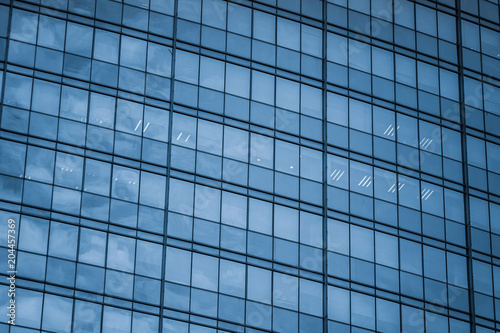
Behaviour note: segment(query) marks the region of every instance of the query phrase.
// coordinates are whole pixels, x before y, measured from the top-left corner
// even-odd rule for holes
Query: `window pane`
[[[245,162],[249,161],[248,160],[248,132],[237,129],[232,127],[224,126],[224,156]]]
[[[187,251],[178,249],[171,247],[167,247],[166,256],[166,266],[165,279],[169,281],[188,285],[190,284],[191,268],[191,253]]]
[[[218,259],[214,257],[199,254],[195,253],[193,256],[192,284],[195,287],[206,289],[213,291],[218,291]]]

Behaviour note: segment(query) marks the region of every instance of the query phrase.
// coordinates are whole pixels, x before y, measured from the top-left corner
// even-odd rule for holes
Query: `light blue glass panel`
[[[433,333],[447,332],[448,330],[448,322],[449,318],[445,316],[429,312],[426,312],[426,332]]]
[[[10,34],[10,38],[17,39],[17,40],[24,41],[28,43],[35,44],[36,40],[38,24],[38,16],[37,14],[17,9],[13,9],[12,14],[12,24]]]
[[[84,122],[87,120],[88,98],[88,92],[84,90],[79,89],[63,85],[61,93],[61,97],[60,116],[63,117],[82,122]]]
[[[489,142],[486,143],[487,153],[487,160],[488,170],[493,172],[500,173],[500,145]]]
[[[492,280],[492,265],[477,260],[473,260],[474,284],[474,290],[488,295],[491,295],[493,291]]]
[[[115,98],[100,94],[95,93],[91,93],[91,98],[89,116],[89,123],[104,127],[114,129],[115,105]]]
[[[32,146],[28,146],[28,156],[26,166],[26,173],[25,178],[35,180],[51,183],[53,179],[54,159],[55,156],[54,151]]]
[[[140,276],[135,276],[134,287],[134,299],[137,301],[146,303],[158,306],[160,303],[160,292],[161,284],[159,280],[152,279]]]
[[[446,253],[442,250],[427,246],[423,246],[424,262],[424,276],[428,277],[445,282],[446,280],[446,268],[445,257]]]
[[[298,311],[298,278],[293,276],[288,275],[275,272],[273,274],[273,305],[283,307],[288,309]]]
[[[147,70],[148,72],[162,76],[169,77],[171,76],[171,70],[172,52],[170,48],[165,46],[153,43],[148,43],[147,58]]]
[[[275,93],[275,77],[271,75],[254,70],[252,72],[252,99],[267,104],[274,105]]]
[[[369,73],[371,72],[371,45],[351,39],[349,41],[349,67],[363,71]]]
[[[23,289],[16,289],[16,325],[20,325],[38,329],[40,328],[41,317],[42,307],[42,302],[43,294],[39,292]]]
[[[415,69],[416,64],[414,59],[400,55],[396,55],[396,81],[402,83],[415,87],[416,85],[416,67]]]
[[[31,95],[32,83],[32,79],[27,77],[10,73],[7,73],[6,76],[5,91],[5,95],[4,102],[5,104],[23,108],[28,109],[30,108],[30,103],[31,99],[26,97]]]
[[[118,99],[117,105],[116,118],[116,129],[121,131],[136,135],[141,135],[143,126],[142,122],[143,118],[143,105],[141,104],[128,101],[122,99]]]
[[[159,324],[159,318],[156,316],[149,315],[137,312],[133,312],[132,329],[132,333],[151,332],[158,332]]]
[[[221,221],[222,223],[242,228],[246,228],[247,216],[247,198],[243,196],[230,193],[223,191],[222,194],[222,204]]]
[[[439,94],[438,83],[438,68],[435,66],[421,62],[417,62],[418,72],[418,88],[435,94]]]
[[[376,232],[375,235],[375,246],[376,244],[375,253],[375,259],[378,264],[389,266],[397,269],[399,265],[398,263],[399,253],[398,241],[397,237],[389,235],[384,233]]]
[[[252,230],[270,235],[272,232],[272,204],[268,202],[256,199],[250,198],[249,201],[249,229]]]
[[[290,311],[284,309],[278,308],[273,308],[273,329],[277,331],[283,332],[294,333],[298,333],[298,316],[296,312]]]
[[[350,241],[351,247],[351,254],[352,256],[366,260],[373,261],[374,259],[374,238],[373,231],[363,228],[357,226],[351,225]]]
[[[191,267],[191,253],[187,251],[178,249],[171,247],[167,247],[166,256],[166,263],[165,280],[190,285]]]
[[[197,22],[200,22],[201,10],[201,0],[187,0],[180,3],[179,4],[178,13],[179,17],[183,18]]]
[[[91,57],[92,48],[93,40],[93,28],[88,26],[82,25],[76,23],[68,22],[67,25],[66,46],[65,51],[83,56],[89,58]]]
[[[421,199],[422,211],[426,212],[440,216],[444,216],[444,210],[443,191],[442,187],[423,182],[421,184],[421,192],[420,197]]]
[[[108,268],[117,269],[132,272],[134,271],[135,247],[135,239],[130,238],[121,236],[115,235],[110,234],[108,238],[107,265]]]
[[[416,5],[416,28],[417,30],[433,36],[437,36],[436,15],[436,10],[426,7],[420,5]]]
[[[467,136],[467,163],[485,169],[486,167],[486,163],[485,144],[484,140],[479,139],[471,136]]]
[[[373,194],[373,174],[372,167],[368,165],[352,161],[350,163],[350,190],[367,195],[372,196]]]
[[[402,306],[401,312],[402,326],[402,331],[410,333],[416,333],[420,331],[424,324],[424,314],[422,310],[415,308],[407,306]]]
[[[247,298],[253,300],[269,304],[271,303],[271,272],[267,270],[251,266],[248,266],[248,293]]]
[[[189,83],[196,84],[198,83],[199,67],[199,56],[188,52],[177,50],[177,54],[175,67],[176,71],[175,74],[175,78]]]
[[[187,287],[175,284],[165,283],[164,302],[164,306],[178,310],[185,311],[189,311],[190,301],[190,287]]]
[[[85,228],[82,228],[80,236],[79,261],[100,266],[104,266],[104,262],[106,250],[106,234],[103,232]]]
[[[162,209],[165,207],[165,192],[166,178],[163,176],[153,174],[144,172],[141,172],[141,184],[140,199],[140,203]]]
[[[185,214],[193,215],[194,191],[194,184],[187,182],[182,181],[175,179],[170,179],[169,202],[169,210]]]
[[[162,250],[162,246],[159,244],[138,240],[137,243],[136,257],[135,268],[135,273],[148,276],[155,278],[160,278],[162,265],[161,266]]]
[[[79,300],[76,300],[75,303],[74,319],[73,326],[73,332],[83,333],[86,332],[91,333],[95,333],[100,332],[101,314],[102,310],[102,306],[98,304],[87,302]]]
[[[251,133],[250,159],[250,163],[261,166],[269,168],[273,168],[274,156],[274,141],[273,139],[259,134]]]
[[[118,63],[119,38],[118,34],[103,30],[99,29],[95,29],[94,50],[94,59],[100,60],[116,64]]]
[[[144,117],[144,123],[143,136],[146,137],[162,141],[167,142],[169,138],[169,111],[149,106],[145,106]]]
[[[301,84],[301,113],[317,118],[321,119],[323,117],[322,112],[322,103],[323,105],[322,99],[323,95],[321,90],[307,85]]]
[[[251,29],[252,19],[251,21],[252,13],[252,9],[236,4],[228,3],[228,15],[227,24],[228,30],[245,36],[251,36]]]
[[[42,254],[46,254],[47,252],[48,231],[49,227],[49,222],[46,220],[25,216],[24,215],[20,223],[19,238],[19,249]]]
[[[239,297],[245,297],[245,265],[238,263],[226,260],[220,260],[220,287],[219,291],[222,293],[228,294]]]
[[[139,70],[144,71],[146,63],[146,55],[147,43],[142,40],[126,36],[122,36],[121,38],[120,61],[120,65],[130,67]]]
[[[131,326],[131,312],[126,310],[116,308],[107,306],[104,306],[103,317],[102,333],[129,333]]]
[[[139,174],[138,170],[136,170],[115,165],[113,169],[113,178],[112,197],[128,201],[137,202],[138,198],[139,186]]]
[[[217,315],[217,294],[212,292],[196,289],[193,288],[191,292],[191,310],[192,312],[207,316],[214,317]]]
[[[212,122],[200,119],[198,121],[198,136],[197,149],[203,151],[214,154],[221,155],[222,153],[222,125]]]
[[[348,48],[348,39],[345,37],[330,33],[328,33],[327,38],[327,60],[342,65],[347,66],[348,56],[349,55]]]
[[[354,129],[368,133],[372,133],[372,108],[370,104],[359,101],[353,99],[349,99],[349,126]]]
[[[214,221],[220,221],[220,211],[221,191],[219,190],[200,185],[196,185],[195,208],[194,216]]]
[[[163,332],[161,333],[188,333],[188,323],[183,322],[175,320],[164,318],[163,321]]]
[[[0,155],[4,157],[0,161],[0,172],[10,175],[18,177],[22,177],[24,173],[24,168],[26,153],[26,145],[10,141],[4,140],[0,140]]]
[[[298,243],[299,227],[299,219],[298,210],[279,205],[274,205],[274,236],[290,240]]]
[[[322,247],[323,242],[322,237],[322,227],[323,229],[322,220],[322,216],[313,214],[307,212],[301,211],[300,214],[300,241],[301,243],[317,247]]]
[[[206,57],[201,57],[200,66],[200,85],[202,86],[220,91],[224,90],[225,64],[221,61]]]
[[[253,22],[253,37],[273,44],[275,43],[275,38],[276,16],[272,15],[259,11],[254,11]]]
[[[314,28],[308,25],[302,24],[301,27],[302,29],[301,34],[302,42],[301,47],[301,51],[316,57],[322,57],[322,53],[323,41],[322,34],[320,29]]]
[[[347,255],[349,255],[349,225],[346,223],[329,219],[328,222],[328,250],[333,251]]]
[[[36,280],[42,281],[45,279],[46,265],[47,257],[21,251],[18,253],[16,267],[18,277],[29,278]],[[4,252],[6,257],[9,256],[6,247],[3,252]],[[8,271],[6,261],[5,266],[5,271]]]
[[[83,158],[79,156],[58,152],[57,154],[55,168],[55,178],[54,183],[58,185],[70,187],[74,189],[81,189],[82,184],[83,168]]]
[[[193,287],[196,287],[216,291],[218,290],[218,258],[213,257],[195,253],[193,256],[192,284]]]
[[[104,282],[105,270],[102,268],[89,265],[82,264],[78,264],[77,267],[76,288],[97,293],[104,293]]]
[[[86,159],[86,170],[84,191],[86,191],[97,194],[109,196],[111,169],[111,164],[95,160],[90,159]]]
[[[300,279],[300,294],[299,296],[300,300],[300,304],[299,311],[312,315],[318,316],[322,316],[323,312],[323,288],[322,284],[308,280],[304,279]]]
[[[377,325],[377,329],[382,331],[393,332],[400,332],[400,307],[398,303],[396,303],[378,298],[376,298],[376,307]]]
[[[61,88],[60,85],[45,81],[39,80],[34,80],[33,95],[32,105],[32,109],[43,113],[57,116],[59,112],[59,106],[60,92]]]
[[[72,313],[73,305],[73,299],[46,294],[44,299],[43,320],[43,329],[52,331],[63,332],[71,332]]]
[[[444,69],[440,69],[440,91],[442,96],[453,100],[458,101],[459,97],[458,74]]]
[[[351,323],[354,325],[374,330],[375,326],[375,301],[374,297],[354,292],[351,292]]]
[[[52,209],[66,213],[77,215],[80,211],[81,197],[81,192],[67,189],[59,187],[54,187],[52,205]]]
[[[418,243],[406,240],[400,239],[400,257],[401,269],[413,273],[418,274],[422,274],[422,246]]]
[[[279,140],[276,140],[275,161],[275,169],[282,172],[296,176],[300,175],[299,174],[299,146],[297,145]]]
[[[394,54],[391,52],[378,47],[372,46],[372,74],[380,76],[390,80],[394,80]]]
[[[462,256],[449,252],[447,252],[447,267],[448,283],[465,288],[467,288],[467,283],[468,279],[467,274],[467,265],[466,258]]]
[[[174,113],[173,119],[172,140],[174,144],[180,145],[194,149],[196,145],[196,118],[186,116],[180,114]]]
[[[349,291],[339,288],[328,285],[328,319],[334,320],[346,323],[350,323],[350,308],[351,310],[350,302],[350,298]]]
[[[226,6],[225,2],[222,3],[218,1],[214,0],[204,0],[203,3],[203,13],[202,20],[203,24],[209,25],[221,29],[226,29],[226,13],[227,15]]]
[[[72,260],[76,260],[76,254],[78,242],[78,228],[75,226],[62,223],[55,222],[51,222],[50,232],[49,255],[66,259]]]
[[[296,112],[300,111],[299,110],[299,102],[300,92],[299,94],[300,86],[298,83],[293,81],[280,78],[277,78],[276,85],[276,106],[282,108]]]
[[[403,176],[398,176],[399,184],[400,184],[398,189],[399,199],[399,204],[406,206],[416,209],[420,209],[420,202],[419,198],[420,190],[419,181],[415,179]]]

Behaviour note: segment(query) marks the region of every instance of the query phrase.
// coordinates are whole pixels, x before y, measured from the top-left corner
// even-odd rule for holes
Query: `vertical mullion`
[[[476,328],[474,296],[472,256],[471,237],[470,211],[469,202],[469,189],[468,176],[467,155],[466,122],[466,113],[464,100],[465,96],[464,87],[464,72],[462,52],[462,34],[461,23],[462,19],[461,0],[456,0],[456,10],[457,14],[456,19],[457,47],[457,55],[459,75],[459,93],[460,113],[461,141],[462,163],[464,198],[464,213],[466,233],[467,261],[468,289],[469,312],[470,318],[470,333],[476,333]]]
[[[176,45],[177,39],[176,34],[177,30],[178,10],[178,0],[174,0],[173,27],[173,38],[171,54],[172,54],[171,65],[170,103],[169,118],[168,130],[167,161],[167,169],[165,195],[164,225],[163,230],[162,261],[162,265],[160,283],[160,296],[159,319],[159,332],[163,332],[163,319],[165,283],[166,261],[167,237],[167,230],[169,202],[169,188],[170,182],[171,160],[172,131],[173,117],[173,105],[174,89],[175,67]]]
[[[327,216],[328,212],[327,203],[327,196],[328,184],[327,179],[328,175],[327,168],[327,99],[327,30],[328,26],[327,21],[327,8],[328,4],[326,0],[323,3],[323,31],[322,35],[323,39],[322,44],[322,67],[322,94],[323,92],[322,101],[322,124],[323,134],[322,138],[323,142],[323,200],[323,224],[322,228],[323,252],[323,303],[323,333],[328,333],[328,255],[327,242],[328,236],[327,231],[328,220]]]

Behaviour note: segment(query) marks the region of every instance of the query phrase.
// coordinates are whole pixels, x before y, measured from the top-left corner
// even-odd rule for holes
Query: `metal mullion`
[[[165,203],[163,227],[162,263],[161,275],[160,280],[161,286],[160,293],[159,316],[159,332],[163,332],[163,314],[165,305],[164,303],[165,285],[166,263],[167,233],[169,201],[171,165],[172,143],[173,113],[174,86],[176,49],[177,37],[178,6],[179,0],[174,0],[173,25],[173,36],[171,51],[172,56],[171,63],[171,68],[170,101],[169,119],[168,130],[167,161],[166,170],[167,168],[165,194]]]
[[[466,116],[465,104],[464,71],[462,52],[462,32],[461,25],[462,17],[461,0],[457,0],[457,13],[456,22],[457,44],[457,56],[459,71],[459,91],[461,138],[462,166],[464,193],[464,207],[466,247],[467,255],[468,294],[470,321],[470,332],[475,333],[476,330],[474,286],[473,281],[473,262],[472,251],[470,214],[469,197],[469,186],[468,177],[467,154]]]
[[[327,95],[328,91],[327,74],[327,36],[328,32],[327,13],[328,2],[323,0],[323,31],[322,35],[323,39],[322,44],[323,51],[322,58],[322,94],[322,111],[323,149],[323,178],[322,182],[323,192],[323,224],[322,228],[323,244],[322,243],[323,261],[322,265],[323,273],[323,333],[328,332],[328,251],[327,245],[328,239],[328,213],[327,200],[328,184],[327,180],[328,178],[327,165],[328,158],[327,127]]]

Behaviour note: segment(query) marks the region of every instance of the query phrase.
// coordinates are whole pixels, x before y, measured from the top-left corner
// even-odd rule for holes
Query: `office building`
[[[1,265],[0,306],[7,315],[9,301],[9,218],[14,221],[16,234],[15,326],[9,325],[6,314],[0,314],[0,332],[210,333],[221,332],[343,333],[380,332],[431,333],[500,332],[500,29],[498,0],[14,0],[0,0],[0,261]]]

